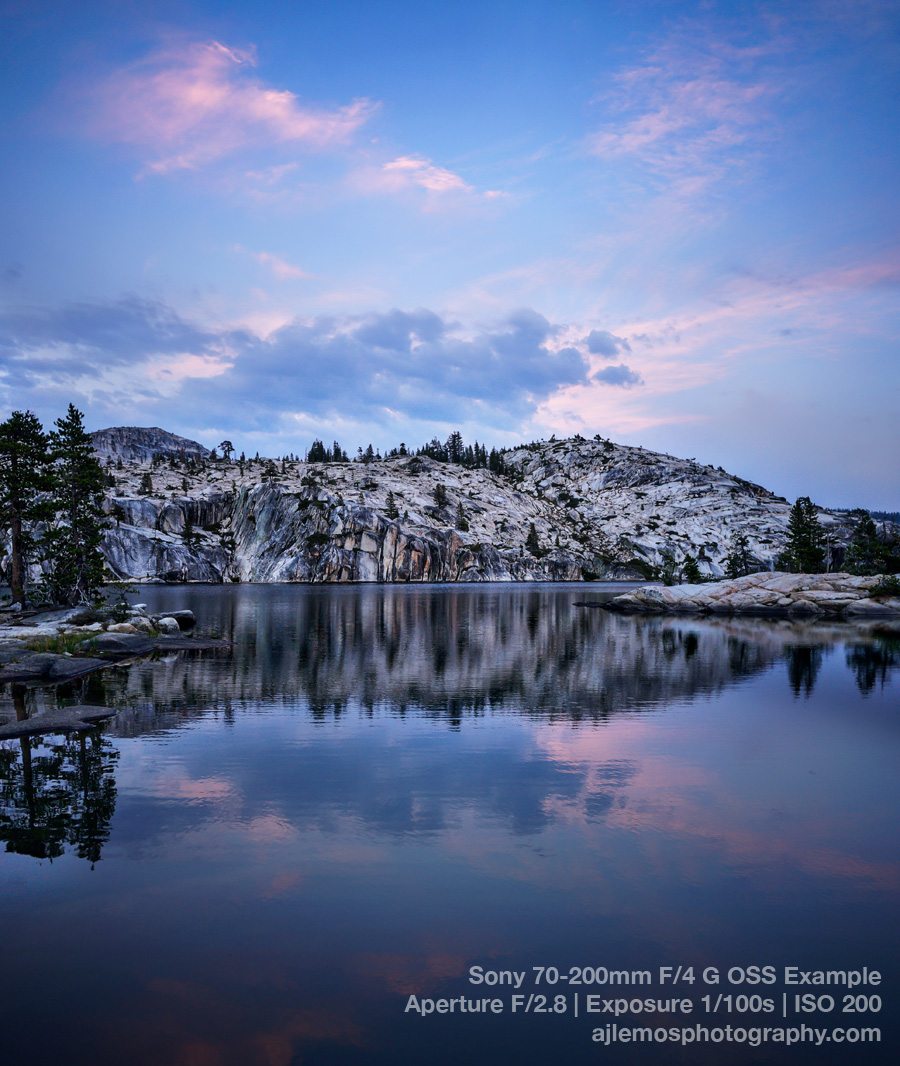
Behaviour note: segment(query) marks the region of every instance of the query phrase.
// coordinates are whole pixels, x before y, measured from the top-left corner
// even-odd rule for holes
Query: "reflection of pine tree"
[[[883,688],[892,670],[900,666],[900,640],[890,638],[871,643],[849,646],[846,651],[847,666],[854,672],[858,688],[863,695],[868,695],[874,688],[877,681]]]
[[[99,731],[81,733],[53,743],[35,738],[20,738],[20,753],[13,747],[0,748],[0,837],[9,852],[52,859],[62,855],[67,844],[93,865],[100,860],[103,846],[108,841],[116,800],[114,766],[119,754]]]
[[[823,661],[823,649],[819,647],[798,645],[789,647],[786,652],[788,677],[794,696],[798,697],[803,693],[807,698],[811,696]]]
[[[61,759],[57,753],[44,751],[41,743],[30,738],[20,738],[21,762],[17,757],[14,748],[3,749],[0,754],[0,840],[5,841],[6,851],[42,859],[53,859],[63,853],[69,822],[67,797],[57,781]]]
[[[62,747],[63,757],[60,773],[61,780],[67,784],[71,807],[69,832],[67,840],[80,858],[87,859],[93,865],[100,860],[102,848],[110,837],[110,826],[116,803],[116,788],[114,770],[119,753],[98,730],[87,735],[83,733],[68,737]]]

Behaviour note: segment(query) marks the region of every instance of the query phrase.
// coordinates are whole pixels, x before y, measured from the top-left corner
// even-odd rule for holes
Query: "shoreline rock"
[[[869,592],[882,579],[873,576],[861,577],[843,573],[815,574],[793,574],[774,571],[759,573],[712,583],[670,586],[645,586],[616,597],[601,605],[608,610],[630,613],[733,614],[778,618],[839,618],[845,620],[900,619],[900,596],[870,596]]]
[[[55,733],[90,730],[100,722],[113,718],[120,712],[116,708],[85,705],[76,705],[67,707],[45,710],[31,718],[0,723],[0,739],[13,739],[51,733]]]

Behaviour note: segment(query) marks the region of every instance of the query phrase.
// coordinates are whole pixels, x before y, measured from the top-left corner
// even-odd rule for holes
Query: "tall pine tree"
[[[51,565],[48,581],[54,600],[63,603],[88,603],[95,597],[104,583],[104,561],[100,546],[105,519],[102,507],[103,489],[103,474],[89,436],[83,429],[83,414],[70,403],[66,418],[58,419],[50,436],[53,458],[55,462],[55,496],[56,522],[46,536],[47,556]]]
[[[8,577],[11,589],[11,603],[24,605],[27,580],[27,564],[35,549],[33,533],[34,525],[50,516],[51,508],[46,496],[54,486],[49,455],[49,440],[36,416],[31,412],[14,411],[8,419],[0,425],[0,522],[10,535],[10,555]]]
[[[818,510],[808,497],[799,497],[793,506],[789,516],[786,548],[780,560],[782,565],[786,564],[790,571],[802,573],[821,573],[825,562],[824,535],[823,530],[817,518]]]

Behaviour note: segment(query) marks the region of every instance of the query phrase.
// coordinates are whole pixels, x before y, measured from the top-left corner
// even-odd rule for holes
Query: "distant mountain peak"
[[[174,456],[181,458],[204,458],[211,454],[209,450],[197,442],[177,435],[158,427],[112,427],[96,431],[90,435],[95,451],[102,457],[111,457],[149,462],[155,454],[164,457]]]

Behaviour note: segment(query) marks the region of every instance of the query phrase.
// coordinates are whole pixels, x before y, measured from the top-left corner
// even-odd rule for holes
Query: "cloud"
[[[76,305],[54,311],[40,310],[8,317],[0,334],[0,387],[9,406],[38,408],[62,392],[121,421],[127,412],[141,410],[140,419],[266,431],[290,419],[351,420],[385,424],[402,419],[463,423],[475,417],[498,429],[519,424],[558,388],[588,383],[588,368],[584,355],[575,348],[553,346],[561,329],[533,310],[519,310],[492,326],[468,330],[427,309],[293,320],[263,337],[248,330],[213,330],[193,325],[162,304],[128,298],[111,305]]]
[[[131,145],[147,156],[146,171],[159,174],[198,169],[246,148],[285,145],[309,151],[321,151],[349,144],[357,130],[371,118],[378,105],[366,99],[358,99],[345,106],[331,109],[303,104],[293,92],[273,88],[250,74],[256,63],[254,51],[229,48],[215,40],[163,49],[113,75],[93,93],[95,108],[90,125],[94,133],[106,139]]]
[[[480,191],[465,181],[461,176],[446,168],[435,164],[432,160],[414,155],[399,156],[379,165],[368,165],[357,169],[350,177],[350,186],[364,195],[381,194],[396,194],[415,189],[424,190],[429,205],[433,207],[442,201],[457,201],[462,197],[473,199],[492,200],[504,198],[507,194],[500,190],[490,190]]]
[[[773,121],[766,104],[779,90],[778,78],[761,73],[769,57],[782,54],[785,45],[775,35],[761,44],[736,44],[726,36],[716,36],[709,28],[685,22],[645,56],[643,61],[617,74],[614,85],[594,102],[603,106],[605,123],[586,139],[587,151],[609,162],[629,160],[673,184],[684,197],[695,196],[734,168],[747,166],[749,142],[759,143],[773,137]]]
[[[245,248],[239,244],[235,244],[233,251],[248,255],[253,258],[261,265],[271,270],[274,275],[280,280],[299,279],[308,279],[314,276],[282,258],[266,251],[255,252]]]
[[[411,156],[404,156],[382,165],[382,171],[391,176],[395,175],[402,180],[407,180],[431,192],[442,193],[452,191],[473,191],[471,186],[467,185],[460,176],[444,168],[435,165],[429,160]]]
[[[603,384],[627,388],[643,383],[641,376],[623,363],[616,366],[610,366],[596,372],[591,376],[591,380]]]
[[[632,351],[626,339],[615,336],[608,331],[592,330],[584,340],[590,353],[601,355],[608,358],[612,358],[620,351]]]

